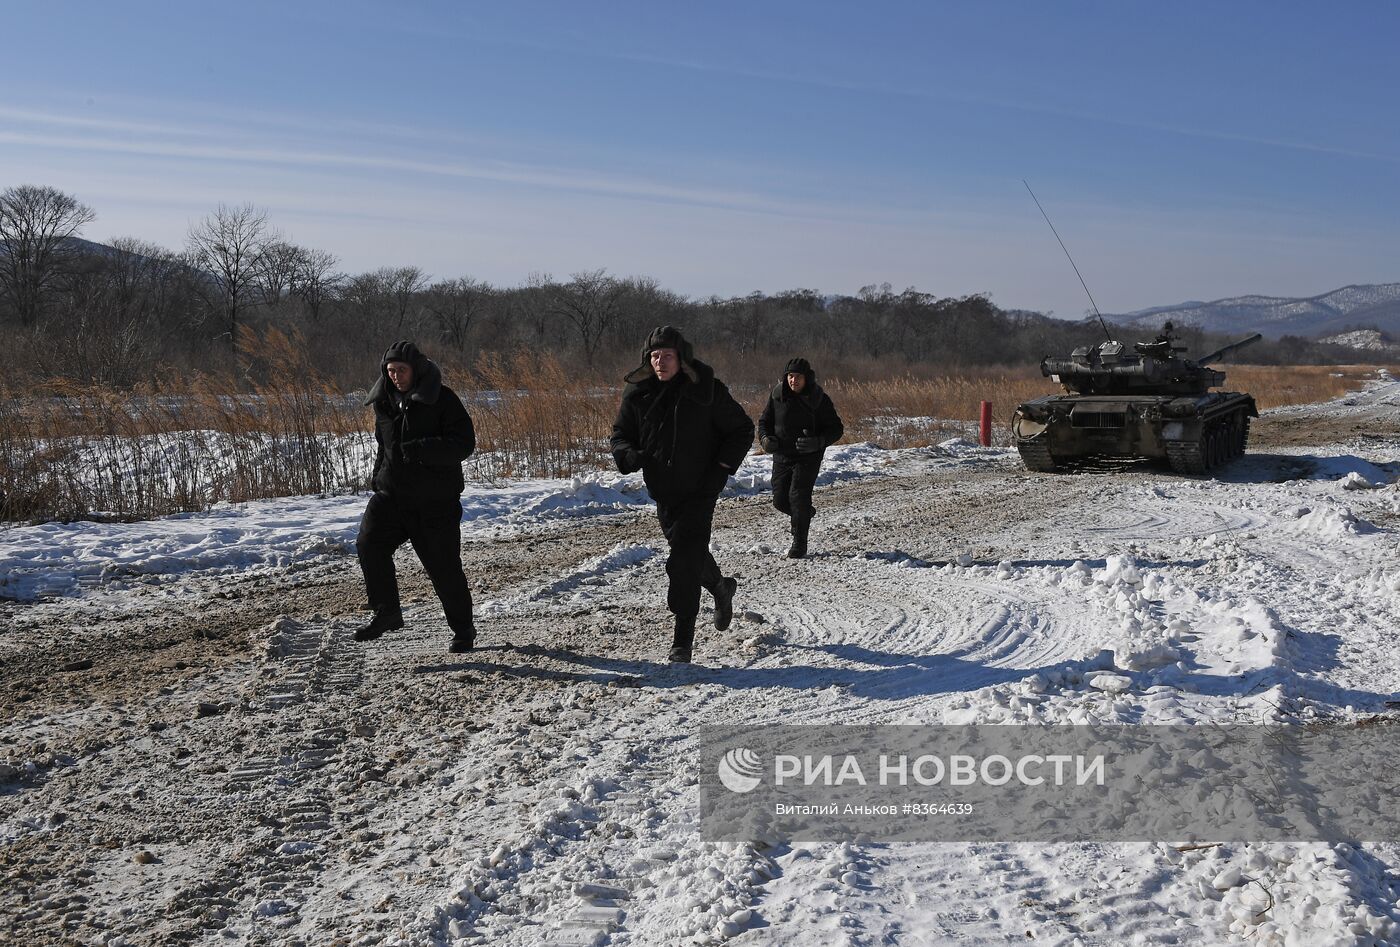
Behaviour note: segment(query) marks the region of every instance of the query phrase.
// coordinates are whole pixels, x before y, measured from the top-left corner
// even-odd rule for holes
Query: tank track
[[[1203,475],[1236,459],[1244,454],[1247,443],[1250,418],[1242,408],[1223,413],[1207,422],[1201,439],[1197,441],[1169,441],[1165,444],[1168,460],[1173,471],[1179,474]]]
[[[1060,468],[1052,455],[1046,440],[1042,438],[1037,440],[1027,441],[1018,441],[1017,446],[1018,451],[1027,469],[1039,472],[1055,472]]]
[[[1166,445],[1167,458],[1174,473],[1192,475],[1198,475],[1206,473],[1207,469],[1201,443],[1194,441],[1168,441]]]

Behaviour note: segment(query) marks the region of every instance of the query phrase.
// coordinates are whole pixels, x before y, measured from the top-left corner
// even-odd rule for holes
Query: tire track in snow
[[[1081,504],[1068,505],[1052,514],[1046,528],[1081,540],[1105,543],[1139,540],[1196,539],[1216,534],[1235,534],[1255,529],[1267,523],[1267,518],[1234,502],[1217,500],[1211,493],[1215,482],[1154,477],[1147,480],[1135,479],[1119,483],[1094,478],[1093,487],[1101,493],[1092,504],[1092,512],[1086,513]],[[1202,491],[1206,496],[1193,496]]]
[[[1161,890],[1180,881],[1175,866],[1150,863],[1141,857],[1142,845],[1119,846],[1091,843],[1048,845],[943,843],[859,844],[847,842],[800,846],[775,859],[783,873],[768,886],[757,910],[776,921],[770,929],[754,931],[754,945],[792,944],[791,930],[798,924],[805,931],[819,931],[819,942],[850,945],[886,943],[932,947],[1035,943],[1067,947],[1117,947],[1122,944],[1200,944],[1202,928],[1160,902]],[[1223,930],[1211,942],[1226,940]]]
[[[253,637],[269,659],[256,666],[245,690],[245,705],[252,714],[277,718],[296,713],[308,722],[289,742],[279,743],[273,753],[246,757],[230,771],[218,794],[228,794],[255,815],[257,823],[271,829],[241,847],[204,878],[175,890],[167,916],[179,919],[187,932],[211,927],[248,944],[308,944],[316,941],[293,933],[303,906],[319,893],[325,848],[334,836],[337,818],[327,774],[334,772],[347,734],[343,725],[321,722],[317,711],[299,713],[303,707],[355,692],[363,677],[362,653],[350,639],[350,629],[337,623],[301,622],[282,616]],[[270,731],[277,726],[271,719],[259,726]]]
[[[608,719],[593,718],[570,731],[560,747],[560,734],[542,735],[536,745],[554,758],[571,749],[590,748],[580,773],[559,772],[543,784],[553,792],[534,808],[519,830],[465,870],[455,883],[457,893],[439,903],[428,925],[430,936],[451,942],[500,944],[509,947],[541,945],[703,943],[743,929],[756,886],[774,873],[764,857],[747,848],[736,849],[695,841],[695,796],[699,782],[684,749],[686,738],[633,740],[616,734],[655,721],[653,702],[639,699],[633,707],[611,706]],[[688,909],[678,910],[673,896],[656,901],[657,891],[680,884],[692,894]]]
[[[944,699],[1084,659],[1107,645],[1109,630],[1089,621],[1078,604],[1009,570],[1005,579],[989,580],[974,576],[971,571],[910,567],[906,558],[901,565],[847,559],[824,571],[823,588],[834,590],[842,605],[819,613],[806,606],[785,609],[775,622],[776,650],[756,666],[772,666],[781,660],[810,662],[834,678],[849,678],[839,717],[846,723],[902,720],[911,713],[924,722],[936,719],[935,704]],[[799,693],[784,699],[782,719],[796,721],[833,720],[833,705],[824,693],[818,700]]]

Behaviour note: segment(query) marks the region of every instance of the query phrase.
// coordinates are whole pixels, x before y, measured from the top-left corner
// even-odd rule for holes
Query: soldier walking
[[[475,449],[474,424],[456,393],[442,382],[441,369],[409,341],[395,342],[382,357],[380,372],[366,403],[374,406],[378,449],[372,479],[373,493],[361,520],[356,545],[373,619],[354,634],[355,641],[370,641],[404,626],[393,554],[406,541],[411,543],[430,578],[453,633],[450,652],[469,652],[476,642],[471,593],[460,559],[461,492],[465,486],[461,464]]]
[[[790,558],[802,558],[807,554],[809,529],[814,512],[812,492],[826,448],[840,439],[844,431],[843,424],[829,396],[815,381],[815,374],[808,360],[798,357],[788,361],[782,380],[773,388],[758,425],[760,442],[764,450],[773,456],[772,489],[775,508],[791,518],[792,543],[786,555]]]
[[[723,576],[708,547],[718,494],[745,457],[754,437],[754,424],[710,367],[694,358],[692,347],[675,327],[661,326],[651,332],[642,351],[642,365],[628,374],[610,443],[619,470],[626,474],[641,469],[649,492],[656,502],[659,522],[669,545],[667,607],[675,616],[670,662],[690,662],[702,587],[709,591],[715,602],[714,626],[719,631],[730,627],[737,579]]]

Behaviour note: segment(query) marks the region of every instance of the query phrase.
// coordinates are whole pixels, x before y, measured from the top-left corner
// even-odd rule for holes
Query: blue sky
[[[1400,30],[1400,5],[1389,3],[837,3],[325,3],[285,0],[279,3],[21,3],[7,13],[11,42],[0,102],[0,185],[46,183],[74,193],[98,212],[87,237],[137,236],[175,248],[217,203],[256,203],[291,240],[337,253],[347,272],[412,263],[439,277],[467,275],[507,285],[601,267],[699,296],[807,287],[831,294],[882,281],[950,296],[987,291],[999,305],[1080,317],[1089,303],[1021,182],[1033,185],[1105,312],[1241,294],[1315,295],[1352,282],[1400,281],[1400,137],[1393,53]]]

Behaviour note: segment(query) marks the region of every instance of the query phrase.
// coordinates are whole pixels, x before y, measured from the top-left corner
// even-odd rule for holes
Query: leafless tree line
[[[985,366],[1034,366],[1042,356],[1099,340],[1099,327],[999,309],[984,294],[944,298],[912,288],[897,292],[887,283],[867,285],[853,295],[823,295],[809,288],[737,297],[685,298],[644,277],[619,277],[599,268],[560,279],[538,272],[516,287],[499,287],[469,276],[435,279],[414,265],[388,266],[356,274],[342,272],[333,253],[299,245],[271,225],[266,212],[251,205],[220,206],[190,229],[184,247],[173,251],[129,236],[92,244],[79,236],[96,214],[75,198],[53,188],[27,185],[0,191],[0,326],[32,376],[122,387],[144,382],[160,387],[170,373],[251,371],[238,346],[242,332],[273,327],[300,334],[317,370],[350,388],[359,385],[389,342],[412,337],[438,357],[469,366],[479,354],[532,350],[551,354],[580,373],[612,373],[637,361],[639,345],[653,325],[682,325],[701,355],[738,381],[766,379],[780,362],[797,353],[846,374],[954,371]],[[1288,339],[1251,348],[1252,361],[1335,361],[1342,354],[1305,340]],[[1207,350],[1214,338],[1187,337],[1192,351]]]

